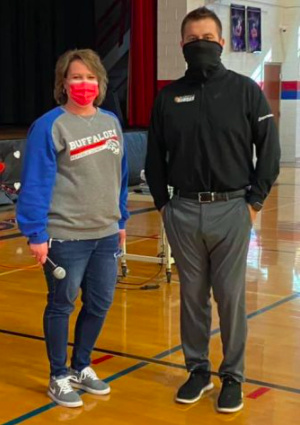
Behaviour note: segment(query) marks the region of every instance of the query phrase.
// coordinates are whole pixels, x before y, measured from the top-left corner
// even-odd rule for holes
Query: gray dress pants
[[[220,377],[228,375],[240,382],[244,382],[244,358],[247,330],[247,324],[245,306],[245,280],[247,256],[252,224],[249,210],[245,198],[238,198],[225,201],[201,204],[197,201],[179,197],[175,195],[166,206],[163,213],[164,224],[180,278],[181,308],[181,337],[183,350],[188,371],[199,370],[210,371],[209,352],[209,345],[211,326],[211,288],[218,308],[223,349],[223,360],[219,369]]]

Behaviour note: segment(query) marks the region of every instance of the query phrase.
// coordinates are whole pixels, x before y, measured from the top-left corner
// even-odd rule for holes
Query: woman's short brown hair
[[[61,56],[59,58],[56,64],[55,73],[55,78],[54,97],[57,103],[63,105],[67,103],[68,97],[64,88],[65,79],[67,76],[70,65],[73,61],[78,60],[82,61],[87,67],[90,70],[96,75],[99,85],[99,96],[95,99],[94,104],[99,106],[103,101],[105,97],[106,93],[108,80],[106,71],[97,53],[90,49],[82,49],[78,50],[76,49],[74,50],[70,50],[66,52]]]

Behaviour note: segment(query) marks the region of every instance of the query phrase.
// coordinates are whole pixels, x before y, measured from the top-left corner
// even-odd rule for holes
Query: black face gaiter
[[[183,54],[186,61],[188,65],[188,74],[195,76],[198,74],[206,78],[210,75],[213,70],[217,68],[221,63],[221,55],[223,50],[222,46],[218,43],[213,41],[201,40],[197,40],[188,43],[183,46]]]

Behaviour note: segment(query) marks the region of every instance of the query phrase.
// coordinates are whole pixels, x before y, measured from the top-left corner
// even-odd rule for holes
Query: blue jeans
[[[48,256],[52,261],[66,270],[66,277],[61,280],[55,279],[46,264],[44,270],[48,286],[48,301],[44,315],[44,329],[48,356],[50,363],[51,376],[64,376],[68,374],[67,364],[67,353],[69,318],[74,309],[74,305],[81,287],[82,293],[82,307],[76,322],[74,347],[71,362],[71,368],[80,371],[90,365],[90,356],[101,330],[108,311],[113,300],[117,277],[119,245],[119,234],[98,239],[90,240],[52,241]]]

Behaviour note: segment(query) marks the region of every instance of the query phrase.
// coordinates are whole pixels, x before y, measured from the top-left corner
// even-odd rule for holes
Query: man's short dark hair
[[[212,19],[216,24],[220,38],[222,38],[222,24],[219,18],[214,12],[209,9],[205,7],[201,7],[192,11],[186,15],[182,22],[181,27],[181,32],[182,40],[184,37],[184,31],[186,26],[188,22],[201,20],[208,19]]]

